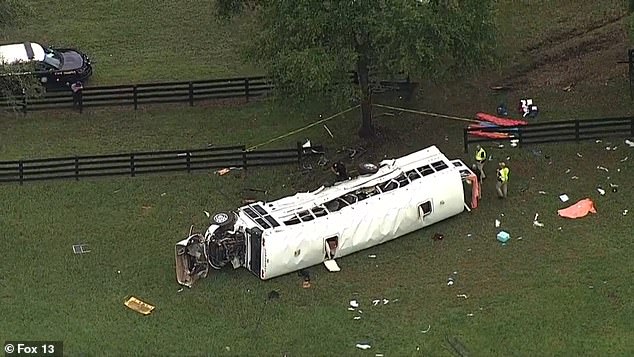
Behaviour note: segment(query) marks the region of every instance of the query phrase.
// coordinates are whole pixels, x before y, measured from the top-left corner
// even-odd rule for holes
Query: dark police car
[[[39,78],[42,84],[50,88],[68,85],[77,81],[86,81],[92,74],[92,67],[89,59],[87,55],[76,50],[65,48],[55,48],[45,47],[37,43],[31,42],[26,42],[18,44],[14,44],[0,45],[0,62],[9,64],[18,63],[26,63],[33,62],[35,66],[33,71],[20,73],[12,73],[12,75],[34,75]]]

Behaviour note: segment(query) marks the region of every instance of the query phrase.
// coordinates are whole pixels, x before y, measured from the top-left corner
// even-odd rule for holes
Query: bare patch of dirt
[[[529,44],[523,51],[519,63],[512,67],[510,73],[505,73],[496,85],[502,84],[517,89],[525,89],[551,87],[559,89],[570,88],[581,85],[588,85],[592,86],[601,85],[612,79],[627,76],[628,65],[616,63],[627,59],[628,43],[628,37],[626,29],[628,19],[621,16],[599,22],[593,23],[583,28],[579,28],[554,35],[548,39],[535,44]]]

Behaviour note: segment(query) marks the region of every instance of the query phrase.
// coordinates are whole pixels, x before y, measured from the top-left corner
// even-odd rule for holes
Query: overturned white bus
[[[312,192],[300,193],[271,202],[258,202],[241,207],[234,211],[213,215],[212,222],[204,234],[192,234],[176,244],[176,273],[179,284],[190,287],[200,278],[206,277],[210,268],[220,269],[230,262],[234,268],[244,267],[265,280],[322,263],[334,263],[334,259],[386,242],[463,212],[466,206],[464,182],[469,179],[473,189],[478,189],[474,173],[460,160],[449,160],[435,145],[397,159],[384,160],[370,173],[327,187],[322,187]]]

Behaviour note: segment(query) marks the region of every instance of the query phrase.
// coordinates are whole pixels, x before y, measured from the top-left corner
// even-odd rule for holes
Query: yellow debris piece
[[[131,297],[124,302],[124,303],[127,307],[140,313],[144,315],[147,315],[151,313],[155,308],[155,306],[146,303],[140,300],[135,297]]]

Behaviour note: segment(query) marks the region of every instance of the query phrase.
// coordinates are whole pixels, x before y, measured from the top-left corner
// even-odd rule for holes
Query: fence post
[[[77,182],[79,179],[79,158],[76,156],[74,160],[75,166],[75,178]]]
[[[521,149],[523,140],[522,141],[523,134],[522,136],[523,130],[523,126],[519,126],[521,127],[518,127],[518,147]]]
[[[250,97],[249,88],[249,77],[245,78],[245,92],[246,102],[249,102],[249,95]]]
[[[133,96],[134,110],[137,110],[138,108],[138,91],[136,83],[133,87]]]
[[[130,169],[131,177],[135,177],[135,167],[134,158],[134,154],[131,154],[130,157]]]
[[[24,172],[24,167],[22,160],[21,161],[20,159],[18,168],[19,170],[19,182],[21,186],[23,184]]]
[[[247,168],[247,153],[246,146],[243,145],[242,149],[242,153],[243,167],[246,171]]]
[[[575,120],[575,140],[578,142],[580,139],[580,124],[579,120]]]
[[[634,49],[629,49],[628,54],[629,67],[628,72],[629,77],[630,93],[631,100],[634,100]],[[630,0],[630,6],[632,6],[632,0]]]
[[[193,86],[193,82],[190,81],[189,84],[189,105],[192,106],[194,105],[194,97]]]
[[[186,162],[187,172],[190,173],[191,171],[191,153],[189,152],[187,152],[186,157]]]
[[[468,153],[468,128],[464,128],[463,131],[463,139],[464,153]]]
[[[632,117],[630,118],[631,132],[631,136],[634,136],[634,117]]]

